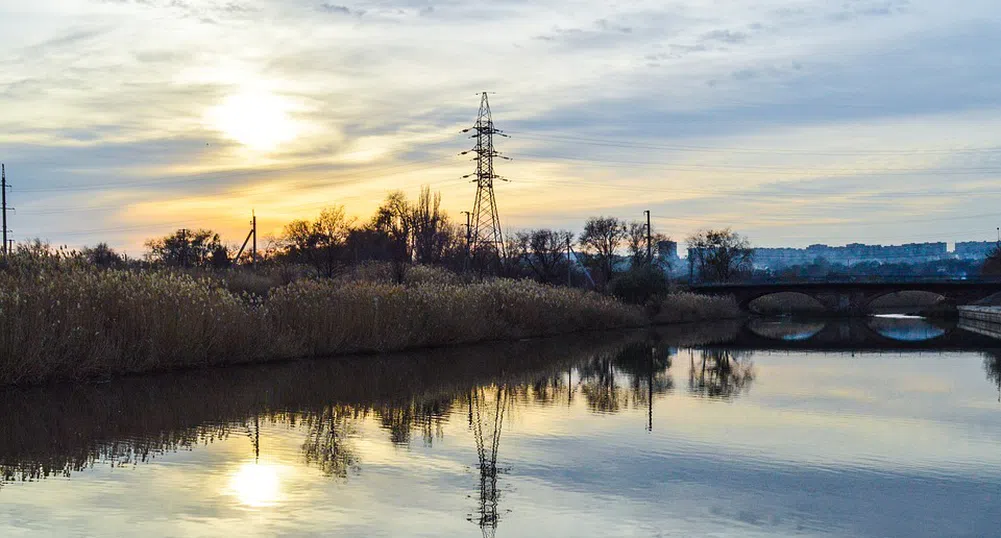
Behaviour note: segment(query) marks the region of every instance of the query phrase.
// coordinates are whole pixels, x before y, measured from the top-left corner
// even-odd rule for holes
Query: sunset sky
[[[1001,220],[1001,9],[996,0],[935,1],[877,0],[490,1],[343,0],[0,0],[0,161],[6,163],[15,240],[38,237],[74,247],[104,241],[138,255],[144,239],[183,227],[216,229],[228,243],[241,243],[254,209],[264,237],[292,218],[313,216],[325,205],[343,204],[349,213],[365,219],[392,188],[415,194],[423,184],[442,192],[444,207],[455,216],[472,205],[475,186],[459,178],[474,166],[458,154],[473,144],[461,131],[475,120],[479,91],[489,90],[496,124],[512,136],[497,147],[515,160],[497,165],[510,182],[497,185],[498,206],[506,230],[543,226],[578,230],[589,214],[638,219],[650,208],[657,230],[680,240],[699,227],[731,226],[761,246],[994,239]]]

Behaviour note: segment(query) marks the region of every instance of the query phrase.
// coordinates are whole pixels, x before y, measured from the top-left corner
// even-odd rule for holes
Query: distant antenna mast
[[[475,253],[486,249],[504,257],[504,247],[500,221],[493,187],[495,180],[508,181],[494,173],[493,158],[511,160],[494,149],[493,135],[508,136],[494,127],[487,92],[482,92],[478,117],[475,126],[462,132],[474,131],[471,137],[477,141],[475,147],[459,155],[464,155],[472,152],[476,154],[474,160],[477,164],[476,172],[462,177],[467,178],[475,176],[477,191],[472,214],[471,252]]]

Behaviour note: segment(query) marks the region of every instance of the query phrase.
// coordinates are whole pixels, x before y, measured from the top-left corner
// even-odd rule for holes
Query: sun
[[[280,471],[279,466],[250,462],[242,464],[231,477],[229,483],[228,492],[237,498],[241,504],[256,508],[272,506],[279,502],[282,497],[282,490],[280,482]]]
[[[258,151],[273,151],[283,144],[293,140],[299,135],[296,123],[288,114],[292,106],[285,100],[273,94],[264,92],[248,92],[229,96],[224,102],[211,111],[209,120],[213,127],[223,133],[226,137],[236,141],[248,148]]]

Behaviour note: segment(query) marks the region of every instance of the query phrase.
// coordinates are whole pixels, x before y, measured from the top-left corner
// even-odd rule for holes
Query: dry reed
[[[638,309],[590,292],[550,287],[524,281],[494,280],[466,285],[423,282],[412,285],[304,280],[271,289],[266,296],[228,291],[220,279],[161,272],[101,271],[72,271],[29,275],[0,275],[0,315],[5,321],[0,332],[0,383],[31,383],[54,379],[72,379],[198,366],[360,352],[376,352],[644,325],[646,320]]]
[[[202,366],[355,353],[380,352],[641,326],[650,323],[671,323],[736,317],[738,313],[733,301],[682,293],[669,295],[652,321],[641,309],[593,292],[506,279],[465,282],[461,277],[435,268],[413,267],[400,285],[386,278],[367,280],[358,277],[321,280],[273,271],[260,276],[243,272],[192,274],[164,271],[94,270],[45,261],[26,270],[0,270],[0,384],[36,383],[54,379],[102,378],[113,375]]]
[[[654,323],[663,324],[732,319],[738,318],[743,315],[732,297],[717,297],[685,292],[668,294],[659,305],[659,311],[653,317]]]

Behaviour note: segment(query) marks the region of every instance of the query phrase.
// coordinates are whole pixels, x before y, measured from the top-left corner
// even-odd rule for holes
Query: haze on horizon
[[[472,205],[475,186],[461,179],[474,165],[459,154],[473,143],[459,132],[475,120],[479,91],[490,90],[495,122],[513,138],[498,140],[499,149],[516,160],[497,167],[511,182],[497,185],[498,206],[506,230],[541,226],[579,230],[586,216],[602,214],[637,220],[650,208],[657,230],[681,240],[697,228],[730,226],[761,246],[994,239],[1001,199],[1001,5],[991,1],[863,0],[816,2],[797,0],[630,2],[573,1],[258,0],[0,0],[0,160],[7,165],[15,240],[38,237],[74,247],[103,241],[137,254],[144,239],[183,227],[216,229],[227,242],[239,242],[255,209],[263,236],[294,218],[314,216],[325,205],[343,204],[351,215],[366,218],[390,189],[414,195],[423,184],[443,192],[443,206],[456,218]]]

